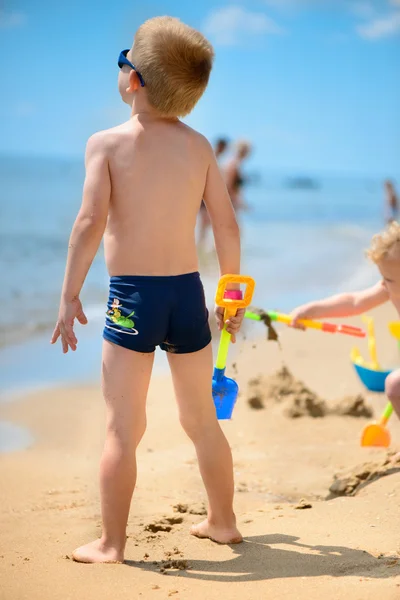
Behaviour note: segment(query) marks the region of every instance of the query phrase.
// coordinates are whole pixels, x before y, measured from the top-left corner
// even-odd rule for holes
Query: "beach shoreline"
[[[0,405],[0,419],[27,428],[36,440],[28,449],[0,455],[0,531],[0,600],[63,600],[84,596],[89,600],[101,598],[170,598],[199,600],[204,597],[252,600],[259,597],[340,600],[373,599],[377,593],[386,600],[395,600],[400,594],[400,549],[399,530],[400,468],[393,466],[393,471],[362,489],[355,496],[326,500],[335,474],[368,463],[384,464],[387,451],[359,447],[359,436],[368,419],[329,415],[323,418],[288,418],[283,404],[274,401],[257,411],[247,403],[249,381],[260,375],[267,377],[285,366],[329,404],[346,395],[362,393],[377,415],[386,401],[382,395],[365,394],[349,364],[349,352],[355,340],[342,336],[282,329],[281,348],[265,339],[240,341],[230,374],[236,372],[241,392],[232,421],[222,424],[233,450],[236,488],[236,513],[246,542],[238,547],[224,547],[188,536],[189,525],[203,518],[205,498],[198,472],[193,448],[179,427],[170,377],[160,374],[152,380],[148,403],[148,429],[138,452],[138,483],[130,514],[125,566],[75,564],[68,559],[73,548],[100,534],[100,518],[97,485],[98,463],[104,436],[104,409],[99,385],[79,385],[43,390]],[[383,365],[397,361],[397,349],[385,328],[393,315],[389,306],[375,312],[379,352]],[[390,423],[394,449],[400,447],[400,423],[394,416]],[[313,507],[299,511],[294,507],[303,499]],[[360,347],[365,353],[366,342],[360,341]]]

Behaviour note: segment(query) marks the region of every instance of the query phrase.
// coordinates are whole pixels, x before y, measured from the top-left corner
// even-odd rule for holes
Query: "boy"
[[[233,511],[233,472],[231,451],[217,420],[211,392],[212,368],[211,337],[203,289],[197,269],[195,238],[196,219],[203,197],[211,217],[221,274],[240,272],[240,239],[234,212],[211,147],[204,137],[185,125],[178,118],[191,112],[206,88],[213,62],[213,48],[202,35],[174,18],[158,17],[145,22],[138,30],[131,50],[120,52],[119,90],[123,100],[132,107],[130,120],[122,125],[95,134],[88,141],[86,153],[86,173],[82,205],[72,230],[58,320],[52,339],[54,344],[60,336],[64,353],[78,346],[73,328],[74,318],[84,325],[87,321],[78,296],[104,233],[105,258],[110,277],[110,294],[103,338],[102,387],[107,409],[106,441],[100,467],[100,487],[103,529],[101,538],[74,551],[73,558],[81,562],[123,562],[127,520],[136,478],[136,449],[146,429],[146,398],[157,344],[167,352],[177,399],[181,424],[195,446],[209,505],[207,520],[192,528],[193,535],[223,543],[242,542]],[[242,310],[226,324],[234,339],[244,315]]]
[[[364,313],[390,300],[400,316],[400,225],[396,222],[392,222],[384,232],[373,237],[371,246],[367,253],[368,257],[376,264],[382,277],[381,281],[372,287],[356,293],[343,293],[320,301],[309,303],[294,310],[292,314],[293,320],[293,326],[300,328],[299,319],[314,319],[348,317]],[[400,369],[396,369],[386,378],[385,391],[387,396],[392,403],[395,410],[400,419]]]

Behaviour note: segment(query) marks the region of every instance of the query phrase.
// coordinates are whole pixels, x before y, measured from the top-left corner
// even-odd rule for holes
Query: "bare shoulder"
[[[112,153],[124,134],[124,130],[120,125],[106,130],[102,130],[92,134],[88,140],[86,148],[86,153],[87,157],[100,154],[107,156]]]
[[[212,146],[206,137],[202,134],[184,123],[180,122],[180,125],[186,133],[194,147],[207,158],[210,160],[214,157],[214,152]]]

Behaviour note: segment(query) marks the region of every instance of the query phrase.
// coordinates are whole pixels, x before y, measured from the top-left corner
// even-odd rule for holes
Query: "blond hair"
[[[137,29],[131,53],[132,61],[144,79],[149,103],[164,117],[181,117],[190,113],[206,89],[213,63],[214,53],[212,46],[200,32],[186,25],[176,18],[168,17],[155,17],[147,21]]]
[[[385,230],[380,234],[375,235],[372,239],[371,246],[366,255],[375,263],[379,263],[382,259],[389,258],[400,258],[400,225],[396,222],[391,222]]]

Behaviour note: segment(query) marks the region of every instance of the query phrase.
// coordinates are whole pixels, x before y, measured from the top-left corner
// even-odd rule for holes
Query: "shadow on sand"
[[[392,568],[382,571],[383,561],[362,550],[338,546],[321,545],[315,546],[300,543],[295,536],[276,534],[247,537],[243,544],[231,546],[232,550],[236,556],[229,560],[219,561],[196,560],[186,559],[191,569],[187,571],[169,571],[170,574],[179,573],[183,577],[193,579],[220,582],[242,582],[259,581],[280,578],[305,577],[318,577],[327,575],[333,577],[339,577],[351,575],[381,578],[389,578],[400,574],[400,563]],[[126,561],[126,565],[150,571],[157,571],[162,566],[162,562],[154,563],[143,563],[132,561]],[[293,549],[273,548],[277,545],[293,546]]]

